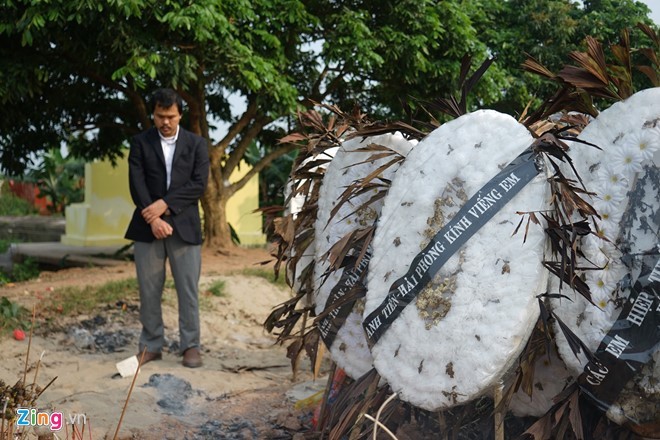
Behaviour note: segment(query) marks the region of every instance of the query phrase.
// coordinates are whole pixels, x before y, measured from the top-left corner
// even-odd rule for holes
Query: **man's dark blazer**
[[[170,186],[168,190],[165,160],[157,128],[151,128],[131,138],[128,161],[129,167],[129,184],[131,196],[136,207],[124,238],[131,240],[150,243],[156,239],[147,223],[141,215],[141,210],[159,199],[164,199],[172,215],[164,217],[172,226],[175,232],[185,241],[192,244],[200,244],[202,240],[201,224],[198,203],[206,188],[209,171],[209,161],[207,143],[205,139],[180,127],[173,159]]]

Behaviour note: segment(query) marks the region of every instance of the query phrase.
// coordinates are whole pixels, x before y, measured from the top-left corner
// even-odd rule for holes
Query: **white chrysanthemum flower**
[[[604,220],[599,222],[595,227],[595,232],[596,236],[604,240],[609,240],[613,242],[615,240],[618,233],[618,224],[611,221]]]
[[[643,158],[638,147],[634,147],[628,144],[614,151],[611,156],[613,166],[619,171],[628,176],[640,171],[641,171]]]
[[[625,198],[625,191],[621,191],[620,187],[610,186],[612,187],[607,187],[598,192],[597,195],[599,199],[596,203],[599,206],[596,208],[598,211],[599,208],[604,210],[613,209],[619,209],[619,205]]]
[[[609,240],[601,239],[599,239],[599,247],[602,252],[603,252],[607,255],[611,255],[620,254],[620,253],[617,248],[613,241]]]
[[[655,130],[641,130],[631,133],[626,139],[625,147],[630,147],[634,150],[637,150],[640,154],[642,160],[650,159],[660,146],[660,131]]]
[[[607,280],[610,280],[616,283],[620,280],[626,271],[625,266],[614,258],[611,258],[607,264],[602,268],[601,273],[601,277]]]
[[[587,276],[587,283],[589,286],[593,301],[599,308],[604,309],[611,298],[612,292],[616,289],[616,284],[613,280],[609,280],[604,277],[598,272],[592,272],[593,276]]]
[[[621,254],[614,243],[608,239],[602,238],[597,229],[592,224],[593,232],[589,236],[585,237],[585,244],[582,249],[584,253],[588,258],[592,256],[594,252],[602,253],[612,261],[614,261],[620,258]],[[600,227],[601,222],[598,223],[601,231],[605,230],[607,228]]]
[[[607,283],[608,287],[612,282],[610,293],[614,288],[616,283],[620,280],[623,275],[622,271],[626,268],[619,262],[617,262],[617,257],[607,255],[600,249],[594,246],[590,252],[585,251],[586,258],[582,262],[582,266],[594,269],[586,271],[586,277],[589,283]]]
[[[605,267],[609,262],[609,258],[603,253],[598,249],[594,248],[585,253],[585,257],[582,261],[584,266],[589,267],[593,267],[597,269],[601,269]],[[582,250],[585,251],[585,246],[582,246]]]
[[[581,249],[585,256],[591,261],[592,256],[596,254],[601,254],[602,252],[598,246],[599,242],[593,235],[588,235],[582,239],[582,244]]]
[[[613,203],[606,203],[601,200],[597,200],[594,204],[594,207],[601,218],[602,222],[609,222],[614,224],[618,224],[622,217],[623,213],[619,206],[615,207]]]
[[[601,186],[607,188],[620,186],[621,185],[627,188],[628,180],[623,173],[610,163],[598,169],[598,180]]]

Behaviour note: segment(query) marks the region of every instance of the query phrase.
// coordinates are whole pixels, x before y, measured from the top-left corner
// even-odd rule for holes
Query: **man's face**
[[[155,125],[163,137],[171,137],[175,135],[181,118],[177,105],[175,104],[169,107],[163,107],[156,104],[153,115]]]

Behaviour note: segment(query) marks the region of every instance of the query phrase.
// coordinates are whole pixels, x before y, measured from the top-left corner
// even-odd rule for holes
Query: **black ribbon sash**
[[[332,307],[334,308],[324,317],[317,324],[322,339],[327,347],[331,347],[336,337],[339,330],[343,325],[351,312],[357,299],[364,296],[363,294],[353,299],[340,305],[334,305],[338,302],[341,301],[343,297],[354,289],[360,288],[364,291],[363,281],[365,280],[369,262],[372,256],[371,247],[368,247],[362,259],[352,268],[346,267],[342,273],[340,280],[332,289],[326,302],[324,311]]]
[[[544,168],[536,162],[538,157],[530,147],[524,151],[472,196],[447,225],[440,230],[429,243],[413,260],[407,273],[392,284],[387,295],[381,304],[364,319],[363,325],[370,344],[375,344],[408,304],[424,289],[442,267],[461,247],[507,203]]]
[[[628,299],[612,328],[602,340],[595,354],[595,358],[588,363],[577,381],[582,391],[604,412],[615,402],[626,383],[636,375],[651,358],[660,345],[660,253],[643,256],[640,275],[630,290]]]

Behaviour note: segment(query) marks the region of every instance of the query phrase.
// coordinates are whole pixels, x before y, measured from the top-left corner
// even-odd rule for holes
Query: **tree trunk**
[[[209,146],[210,173],[206,191],[202,199],[202,205],[204,212],[204,243],[206,247],[213,248],[220,252],[229,253],[235,245],[232,241],[230,228],[227,219],[226,208],[228,200],[250,180],[254,177],[258,177],[258,173],[280,156],[289,152],[296,148],[296,144],[289,144],[278,147],[264,156],[250,171],[237,182],[230,184],[228,179],[239,164],[249,146],[257,137],[265,125],[273,120],[268,116],[259,115],[257,103],[252,103],[237,123],[232,126],[223,140],[219,144]],[[228,144],[239,135],[241,137],[230,155],[225,154]]]
[[[229,191],[225,188],[219,189],[210,182],[202,199],[202,206],[204,213],[204,246],[215,249],[223,253],[228,252],[235,246],[231,238],[231,234],[227,218],[226,211],[227,203],[230,197]]]
[[[204,216],[203,224],[204,242],[204,246],[208,248],[213,248],[220,252],[225,253],[229,252],[234,245],[231,239],[231,235],[226,213],[226,206],[229,199],[235,191],[225,180],[222,170],[221,164],[224,151],[220,148],[216,148],[210,147],[209,152],[210,168],[209,173],[209,177],[206,190],[201,200]]]

